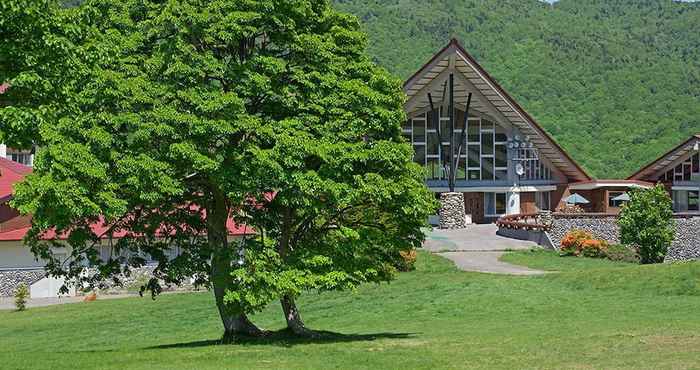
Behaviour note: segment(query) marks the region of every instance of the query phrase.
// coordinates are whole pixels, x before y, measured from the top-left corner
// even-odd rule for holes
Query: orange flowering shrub
[[[594,238],[592,234],[588,232],[581,230],[575,229],[568,232],[564,237],[561,242],[560,249],[561,255],[566,256],[579,256],[582,251],[583,243],[587,240],[593,240]]]
[[[414,249],[407,251],[400,251],[399,253],[401,257],[401,261],[396,266],[398,270],[403,272],[415,270],[415,264],[417,257],[417,251]]]
[[[586,257],[595,258],[602,258],[606,256],[607,244],[605,241],[594,239],[590,239],[584,241],[581,246],[581,254]]]
[[[590,232],[575,229],[568,232],[561,241],[560,252],[561,256],[582,256],[594,258],[598,258],[605,257],[608,244],[603,240],[596,239]]]

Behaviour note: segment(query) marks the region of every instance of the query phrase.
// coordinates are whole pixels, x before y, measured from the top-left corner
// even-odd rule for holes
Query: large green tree
[[[68,41],[63,99],[39,122],[34,114],[0,122],[7,135],[26,139],[38,145],[34,174],[17,188],[15,204],[22,212],[33,214],[33,226],[27,240],[35,254],[47,260],[50,273],[74,278],[89,286],[143,264],[145,254],[159,262],[147,288],[159,293],[158,279],[176,285],[191,277],[212,288],[228,340],[240,334],[262,334],[247,316],[280,298],[289,327],[298,334],[308,334],[293,299],[305,290],[352,289],[360,283],[386,281],[395,275],[391,264],[402,251],[418,246],[422,239],[420,227],[433,206],[418,169],[411,162],[411,148],[400,139],[403,97],[399,82],[371,63],[365,55],[365,37],[356,18],[334,11],[326,0],[203,1],[199,0],[94,0],[70,10],[51,6],[47,16],[57,20],[57,30],[46,30],[45,35],[59,34]],[[238,242],[230,241],[226,223],[232,218],[255,229],[255,235]],[[65,237],[72,254],[67,261],[56,260],[51,250],[58,243],[53,235]],[[115,257],[103,261],[93,246],[103,244],[106,237]],[[168,257],[168,249],[177,244],[183,252],[174,259]],[[62,22],[66,17],[79,26],[74,31]],[[96,266],[95,273],[85,274],[85,264]],[[40,75],[55,75],[61,68],[54,68]],[[17,101],[11,107],[30,104]]]

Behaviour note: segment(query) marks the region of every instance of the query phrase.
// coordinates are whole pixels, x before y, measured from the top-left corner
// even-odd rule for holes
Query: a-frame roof
[[[655,180],[650,178],[678,160],[685,157],[689,153],[695,149],[696,144],[700,143],[700,133],[691,136],[690,138],[661,156],[632,175],[627,179],[634,180]]]
[[[408,97],[405,107],[408,114],[429,109],[428,92],[436,103],[442,101],[444,82],[451,72],[455,72],[455,106],[466,106],[467,94],[472,92],[472,100],[470,110],[479,112],[513,125],[537,147],[541,155],[545,157],[571,181],[584,181],[592,179],[540,126],[468,53],[457,40],[452,39],[449,44],[432,57],[433,58],[404,83],[404,91]]]

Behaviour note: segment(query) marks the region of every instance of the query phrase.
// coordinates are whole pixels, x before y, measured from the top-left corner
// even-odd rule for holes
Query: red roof
[[[8,89],[10,87],[9,83],[2,83],[4,84],[0,84],[0,94],[4,94]]]
[[[24,177],[32,172],[32,168],[10,160],[5,158],[0,157],[0,202],[7,201],[13,195],[14,189],[14,184],[24,179]]]
[[[14,191],[14,184],[24,179],[26,175],[32,173],[32,168],[10,160],[5,158],[0,157],[0,203],[5,202],[12,198]],[[28,218],[25,225],[14,225],[11,230],[0,232],[0,241],[21,241],[30,229],[29,220]],[[255,230],[245,225],[239,225],[229,218],[227,225],[228,232],[230,236],[237,236],[253,234]],[[103,236],[109,229],[109,225],[105,225],[103,221],[91,225],[92,230],[97,235]],[[57,237],[54,232],[49,232],[44,235],[44,239],[53,239]],[[126,231],[120,231],[113,234],[114,238],[124,237],[127,233]],[[18,216],[2,224],[15,221]],[[65,236],[58,236],[59,240],[65,238]]]
[[[28,224],[27,226],[4,232],[0,232],[0,241],[22,241],[31,228]],[[240,236],[254,234],[254,230],[246,225],[242,225],[236,224],[230,217],[227,222],[227,228],[229,236]],[[91,225],[91,228],[96,235],[100,236],[104,239],[108,238],[107,233],[110,227],[101,222]],[[47,240],[56,239],[57,237],[54,231],[50,231],[44,234],[43,239]],[[121,230],[112,235],[113,238],[120,238],[126,236],[128,232]],[[57,239],[65,239],[66,235],[60,235]]]

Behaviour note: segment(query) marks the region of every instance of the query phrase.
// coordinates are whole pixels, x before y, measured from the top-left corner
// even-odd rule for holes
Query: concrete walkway
[[[535,275],[544,274],[545,272],[502,262],[498,259],[507,251],[518,250],[528,250],[537,247],[537,243],[503,237],[496,234],[498,228],[492,224],[487,225],[471,225],[467,228],[462,230],[441,230],[437,229],[427,232],[424,249],[451,260],[461,269],[465,271],[515,275]]]
[[[77,296],[75,297],[45,298],[34,298],[28,299],[27,304],[28,308],[49,306],[62,304],[77,303],[83,302],[85,296]],[[13,297],[0,297],[0,310],[14,310],[16,309]],[[98,300],[118,299],[132,297],[138,297],[138,294],[118,294],[110,295],[104,294],[106,295],[99,295]]]

